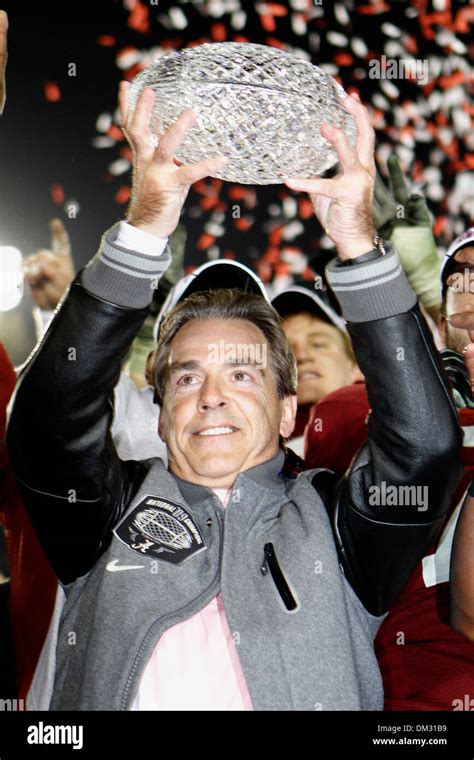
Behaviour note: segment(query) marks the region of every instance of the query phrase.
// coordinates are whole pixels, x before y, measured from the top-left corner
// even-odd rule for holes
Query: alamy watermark
[[[419,85],[426,85],[429,80],[429,61],[425,59],[406,58],[406,59],[389,58],[383,53],[380,59],[372,59],[369,63],[369,78],[374,79],[386,79],[390,80],[415,79]]]
[[[223,338],[216,343],[209,344],[208,349],[208,360],[210,364],[218,364],[255,365],[260,369],[265,369],[267,366],[267,350],[268,348],[266,343],[252,343],[248,344],[232,343],[227,343]]]
[[[411,506],[416,507],[418,512],[425,512],[428,508],[428,486],[400,486],[390,485],[382,480],[380,486],[374,485],[369,487],[369,504],[373,506]]]

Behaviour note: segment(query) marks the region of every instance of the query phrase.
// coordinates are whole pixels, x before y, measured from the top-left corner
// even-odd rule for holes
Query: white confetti
[[[283,212],[285,216],[289,219],[297,215],[297,202],[295,198],[289,196],[284,199],[282,204],[283,208]]]
[[[271,216],[279,216],[281,213],[281,208],[279,205],[275,204],[270,204],[268,208],[268,211]]]
[[[331,31],[327,33],[327,39],[329,43],[338,47],[343,47],[347,46],[348,42],[348,38],[344,35],[338,32]]]
[[[350,18],[347,10],[342,3],[335,3],[334,10],[335,16],[338,22],[343,25],[350,23]]]
[[[205,231],[211,235],[215,237],[219,237],[223,235],[225,231],[223,227],[214,223],[210,220],[205,226]]]
[[[99,115],[96,121],[96,130],[103,133],[107,132],[110,128],[112,124],[112,117],[110,113],[103,113]]]
[[[358,37],[354,37],[351,41],[351,47],[354,53],[358,56],[363,58],[368,55],[368,47],[362,39]]]
[[[375,93],[372,98],[372,102],[377,108],[385,111],[390,108],[390,104],[388,100],[380,93]]]
[[[388,97],[394,99],[399,97],[399,89],[394,85],[392,81],[390,81],[383,79],[380,83],[381,88]]]
[[[219,258],[220,254],[220,250],[218,246],[212,245],[214,246],[210,246],[207,250],[207,258],[210,260],[215,260]]]
[[[115,146],[116,142],[113,138],[106,136],[98,136],[93,139],[92,142],[93,147],[101,149],[110,147]]]
[[[387,36],[395,39],[400,38],[401,34],[401,30],[394,25],[388,22],[384,22],[381,26],[381,31]]]
[[[116,59],[116,63],[119,69],[124,70],[130,68],[140,61],[141,55],[139,51],[135,49],[133,50],[128,49],[119,53]]]
[[[306,11],[308,8],[308,0],[290,0],[290,3],[291,7],[297,11]]]
[[[446,9],[446,0],[433,0],[433,6],[434,10],[438,11],[442,11]]]
[[[458,135],[461,135],[469,132],[472,128],[472,119],[466,111],[459,109],[454,109],[452,114],[455,130]]]
[[[231,19],[231,24],[234,30],[239,30],[243,29],[246,23],[247,19],[247,14],[243,11],[238,11],[233,13]]]
[[[304,231],[304,226],[302,222],[298,220],[296,220],[285,226],[283,230],[282,237],[285,240],[292,240]]]
[[[113,162],[109,165],[108,170],[113,176],[118,176],[128,171],[131,165],[129,160],[124,158],[120,158]]]
[[[431,200],[436,201],[440,201],[444,198],[445,194],[444,188],[440,185],[432,184],[434,185],[428,185],[425,191],[426,196]]]
[[[307,30],[307,25],[303,15],[297,14],[292,14],[291,20],[291,24],[293,32],[297,35],[301,35],[306,34]]]
[[[188,24],[188,21],[185,15],[181,9],[175,6],[169,9],[169,17],[172,23],[172,25],[175,29],[180,30],[186,28]]]
[[[414,132],[415,139],[419,142],[427,143],[432,142],[433,138],[430,132],[425,129],[415,129]],[[445,159],[445,155],[441,154],[443,160]]]

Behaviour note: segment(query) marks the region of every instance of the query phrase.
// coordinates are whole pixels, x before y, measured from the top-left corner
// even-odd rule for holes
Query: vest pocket
[[[261,573],[265,576],[269,570],[278,592],[285,606],[288,611],[293,611],[297,609],[298,604],[285,577],[278,561],[273,543],[268,543],[264,545],[264,559],[261,568]]]

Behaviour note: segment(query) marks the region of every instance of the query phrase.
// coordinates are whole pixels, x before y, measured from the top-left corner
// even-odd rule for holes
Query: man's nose
[[[307,345],[304,343],[295,343],[292,348],[297,364],[298,365],[310,360],[310,357]]]
[[[216,378],[207,377],[202,386],[197,408],[201,411],[206,411],[221,408],[225,408],[228,404],[228,400],[225,394],[220,381]]]

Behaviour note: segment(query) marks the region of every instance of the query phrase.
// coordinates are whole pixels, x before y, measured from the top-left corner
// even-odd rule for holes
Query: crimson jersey
[[[449,562],[455,525],[466,490],[474,476],[474,409],[461,409],[459,413],[464,432],[464,443],[462,453],[464,476],[453,497],[451,508],[439,540],[416,567],[408,583],[380,628],[375,641],[375,647],[384,683],[386,710],[454,710],[469,709],[470,697],[474,688],[474,644],[451,628],[449,624]],[[334,391],[313,407],[306,432],[305,449],[305,463],[307,467],[325,467],[343,473],[347,468],[360,447],[367,439],[366,423],[369,406],[364,384],[357,384]]]
[[[25,510],[17,488],[15,478],[9,466],[6,448],[0,444],[0,520],[4,526],[7,543],[10,578],[10,610],[15,650],[18,694],[19,698],[26,699],[50,623],[54,607],[58,582],[42,551]],[[4,438],[6,408],[16,381],[15,372],[4,347],[0,342],[0,440]]]

